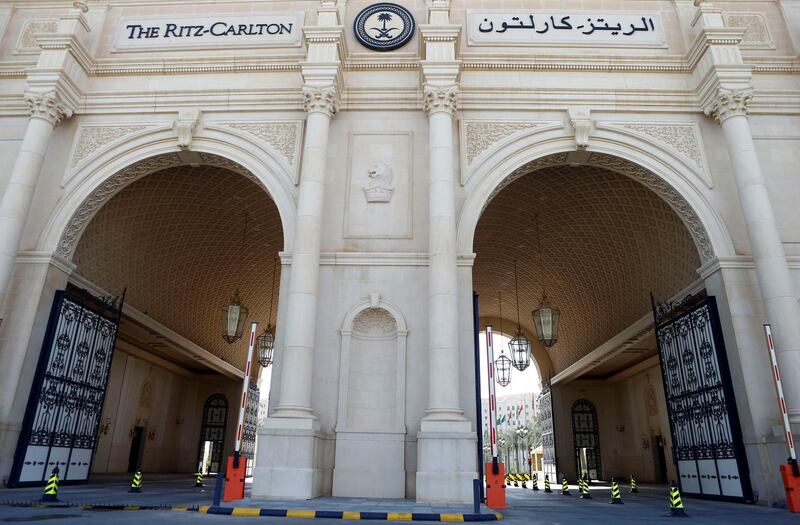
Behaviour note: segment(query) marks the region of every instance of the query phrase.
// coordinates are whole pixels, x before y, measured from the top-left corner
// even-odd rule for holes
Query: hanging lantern
[[[268,316],[268,324],[263,333],[256,338],[256,347],[259,364],[263,367],[268,367],[273,363],[273,359],[275,340],[275,336],[274,331],[271,325],[272,315],[272,307],[274,300],[278,258],[276,257],[274,261],[272,280],[272,285],[270,297],[270,304]]]
[[[551,305],[547,298],[546,294],[543,294],[542,300],[538,308],[532,312],[534,322],[537,334],[538,341],[548,348],[552,347],[558,340],[558,333],[560,313],[559,309]]]
[[[228,343],[232,343],[241,338],[244,324],[249,311],[240,301],[237,290],[231,300],[222,307],[222,314],[221,318],[222,324],[222,336]]]
[[[496,381],[500,386],[505,387],[511,382],[511,372],[512,364],[510,360],[501,349],[501,355],[494,361],[494,369]]]
[[[272,364],[273,360],[274,345],[275,339],[270,325],[268,325],[264,332],[256,338],[256,345],[258,361],[262,367],[267,367]]]
[[[530,341],[522,334],[521,329],[518,328],[517,335],[508,343],[512,364],[518,371],[523,371],[530,366],[531,345]]]
[[[509,343],[509,349],[513,366],[520,371],[523,371],[529,367],[531,358],[531,343],[523,334],[521,329],[519,317],[519,299],[517,275],[517,263],[515,259],[514,264],[514,271],[516,302],[518,327],[515,337]]]

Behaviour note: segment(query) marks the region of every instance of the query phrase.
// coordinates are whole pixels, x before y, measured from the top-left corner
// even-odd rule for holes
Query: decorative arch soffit
[[[583,164],[606,169],[622,174],[640,183],[655,193],[666,202],[680,218],[692,236],[703,264],[707,263],[715,257],[714,249],[705,226],[691,205],[668,183],[662,178],[641,166],[627,159],[604,153],[592,152]],[[484,202],[478,215],[480,217],[494,198],[506,187],[519,178],[544,168],[562,165],[568,167],[568,152],[561,152],[544,156],[529,162],[515,169],[497,185]]]
[[[175,152],[155,155],[136,162],[117,172],[102,183],[88,196],[73,214],[62,233],[54,254],[66,260],[72,260],[79,241],[86,228],[98,211],[113,197],[132,183],[150,174],[169,168],[185,165],[179,154]],[[236,162],[216,154],[205,152],[199,152],[202,164],[218,167],[241,175],[255,183],[266,192],[269,193],[265,186],[253,173]]]

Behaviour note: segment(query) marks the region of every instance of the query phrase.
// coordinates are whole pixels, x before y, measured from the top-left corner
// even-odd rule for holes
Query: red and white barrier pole
[[[243,426],[245,415],[252,365],[257,326],[257,322],[251,323],[251,331],[244,377],[239,413],[234,452],[235,466],[238,467],[238,462],[243,432]]]
[[[768,349],[769,350],[774,380],[776,384],[780,407],[783,417],[786,437],[791,459],[794,464],[797,460],[793,437],[790,425],[787,408],[783,392],[781,378],[777,362],[773,338],[770,325],[765,323],[764,328],[766,336]]]
[[[497,463],[498,452],[497,447],[496,410],[495,383],[493,365],[494,367],[493,348],[493,333],[491,325],[487,325],[485,329],[486,337],[487,359],[488,381],[489,409],[489,434],[490,438],[491,452],[493,459],[493,463]]]

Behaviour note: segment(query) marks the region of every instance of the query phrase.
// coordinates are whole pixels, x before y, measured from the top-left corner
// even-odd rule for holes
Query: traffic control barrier
[[[780,464],[780,469],[785,489],[788,510],[793,513],[797,513],[800,512],[800,477],[794,475],[794,471],[795,465],[791,464]]]
[[[194,486],[197,488],[203,488],[204,486],[204,476],[202,472],[198,472],[196,476],[196,481]]]
[[[588,481],[585,477],[579,480],[579,484],[581,493],[580,499],[592,499],[589,490]]]
[[[513,473],[511,475],[514,487],[519,487],[519,482],[517,474]]]
[[[59,480],[58,474],[59,470],[57,466],[52,469],[51,475],[46,483],[43,495],[41,499],[42,502],[55,502],[59,501],[57,497]]]
[[[545,475],[544,484],[544,492],[547,493],[552,493],[552,492],[549,479],[549,475]]]
[[[562,479],[562,489],[561,494],[564,495],[569,496],[570,494],[568,481],[565,475]]]
[[[634,476],[632,475],[631,474],[630,483],[630,493],[638,493],[637,483]]]
[[[620,489],[619,485],[615,477],[612,477],[611,482],[611,497],[610,504],[623,504],[621,496]]]
[[[537,473],[534,473],[532,477],[532,489],[533,491],[537,491],[539,490],[538,485],[538,477]]]
[[[143,482],[143,478],[141,470],[137,469],[133,477],[129,493],[140,493],[142,490]]]
[[[674,517],[688,517],[684,510],[683,504],[679,490],[674,480],[670,484],[670,494],[669,498],[670,508],[670,512],[667,516]]]
[[[503,483],[505,477],[504,472],[504,465],[501,463],[490,462],[485,464],[486,480],[487,484],[486,501],[487,508],[496,509],[506,509],[505,487]]]

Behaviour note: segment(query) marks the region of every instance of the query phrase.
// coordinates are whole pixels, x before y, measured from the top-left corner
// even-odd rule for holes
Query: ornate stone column
[[[336,88],[331,85],[323,87],[304,86],[303,91],[304,107],[308,113],[305,131],[305,140],[299,190],[297,221],[287,301],[286,327],[279,401],[273,417],[282,417],[308,420],[308,428],[312,428],[311,421],[315,419],[311,406],[311,388],[318,290],[321,226],[325,187],[325,168],[330,121],[337,109],[338,102]]]
[[[429,401],[425,421],[448,420],[464,421],[459,401],[458,329],[458,296],[456,243],[455,176],[456,172],[453,165],[453,120],[457,103],[458,89],[456,85],[444,86],[424,85],[424,107],[429,119],[429,312],[428,346],[429,358]]]
[[[794,285],[755,148],[747,116],[747,107],[752,97],[750,88],[734,89],[721,88],[705,110],[708,115],[712,116],[721,124],[728,149],[758,280],[761,297],[765,307],[767,322],[772,325],[780,367],[785,371],[800,371],[800,311]],[[794,379],[791,373],[785,373],[783,382],[785,395],[790,408],[790,420],[795,425],[800,424],[800,380]]]
[[[0,308],[4,302],[24,227],[43,162],[48,143],[54,128],[63,119],[72,116],[72,108],[65,105],[55,90],[41,92],[26,91],[24,98],[30,109],[30,119],[7,186],[0,202]]]

